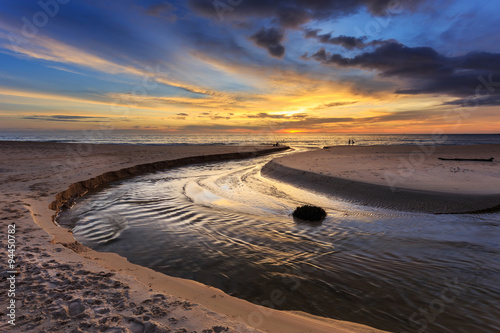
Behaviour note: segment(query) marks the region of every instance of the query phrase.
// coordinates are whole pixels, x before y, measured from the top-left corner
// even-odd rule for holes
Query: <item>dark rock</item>
[[[319,221],[323,220],[326,216],[327,215],[325,211],[325,210],[320,207],[309,205],[303,205],[305,206],[297,207],[295,210],[292,215],[296,218],[307,221]]]

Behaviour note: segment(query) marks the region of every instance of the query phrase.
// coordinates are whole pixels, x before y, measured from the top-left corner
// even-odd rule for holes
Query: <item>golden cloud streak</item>
[[[3,48],[14,52],[14,54],[23,55],[31,58],[50,61],[59,63],[79,66],[106,73],[113,74],[128,74],[143,77],[152,77],[153,80],[159,83],[183,89],[191,92],[209,95],[215,93],[209,89],[183,83],[169,77],[168,74],[155,70],[149,71],[130,66],[121,65],[85,51],[58,41],[46,36],[37,36],[37,38],[30,40],[29,44],[21,44],[15,46],[9,43],[5,42],[0,45]]]

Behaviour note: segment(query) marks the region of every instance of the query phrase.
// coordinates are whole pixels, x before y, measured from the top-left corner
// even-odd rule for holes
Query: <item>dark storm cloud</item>
[[[381,71],[383,76],[409,75],[416,76],[420,76],[439,73],[449,73],[454,69],[450,66],[446,58],[440,55],[434,50],[428,47],[422,47],[410,48],[396,42],[392,42],[377,48],[374,52],[363,53],[352,58],[346,58],[339,54],[329,54],[322,48],[311,57],[326,64],[333,64],[342,67],[359,67],[367,69],[375,69]]]
[[[500,105],[500,95],[492,95],[481,97],[479,97],[472,95],[467,98],[462,98],[451,101],[444,103],[444,105],[448,105],[469,106],[474,106],[478,105],[487,106],[496,106]]]
[[[284,36],[283,31],[277,29],[272,27],[268,29],[263,28],[249,38],[257,45],[261,47],[266,48],[271,56],[280,58],[284,56],[285,51],[285,47],[281,44],[283,40]]]
[[[352,58],[346,58],[339,54],[331,54],[321,49],[309,57],[326,65],[334,65],[338,67],[355,67],[372,70],[377,70],[381,76],[390,77],[397,77],[410,80],[413,84],[411,89],[398,89],[396,93],[407,94],[418,94],[443,93],[452,96],[466,97],[474,94],[483,96],[488,95],[489,103],[497,103],[499,99],[490,97],[500,95],[500,72],[500,54],[494,53],[475,52],[456,57],[448,57],[440,54],[430,47],[408,47],[396,42],[392,42],[377,48],[372,52],[363,53]]]
[[[338,0],[334,1],[328,0],[236,0],[229,1],[223,0],[190,0],[189,3],[192,8],[203,15],[217,19],[222,21],[227,17],[237,18],[246,17],[269,18],[273,19],[283,27],[291,28],[295,28],[312,20],[331,19],[355,13],[363,7],[374,15],[382,16],[387,14],[388,11],[397,12],[403,6],[402,2],[391,0]],[[410,0],[404,3],[404,7],[411,8],[424,0]]]
[[[491,76],[491,82],[488,78],[488,73],[483,71],[469,70],[471,71],[458,72],[454,72],[449,75],[444,75],[428,76],[425,80],[421,80],[423,83],[414,88],[406,89],[400,89],[396,91],[397,93],[408,94],[426,94],[439,92],[454,96],[467,97],[465,96],[475,95],[477,90],[478,96],[488,93],[489,94],[500,95],[500,73],[495,74],[495,78],[498,82],[493,82],[493,76]],[[487,86],[491,86],[492,88],[489,92]],[[484,82],[488,83],[485,86]]]
[[[306,38],[313,38],[317,40],[321,43],[328,44],[338,45],[350,50],[355,49],[363,49],[370,46],[377,46],[381,45],[388,44],[395,41],[387,41],[377,40],[366,42],[367,37],[361,37],[343,36],[343,35],[332,37],[331,33],[323,34],[319,34],[319,29],[311,30],[307,29],[303,31]]]

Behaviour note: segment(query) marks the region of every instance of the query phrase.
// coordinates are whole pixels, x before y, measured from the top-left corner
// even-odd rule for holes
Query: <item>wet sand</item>
[[[266,176],[363,205],[407,211],[413,211],[433,213],[464,213],[500,208],[500,145],[478,145],[474,146],[344,146],[328,147],[319,150],[291,155],[275,159],[263,168],[262,173]],[[488,159],[494,157],[494,162],[442,160],[438,158],[453,159]]]
[[[3,249],[7,248],[7,226],[15,223],[16,261],[15,299],[16,311],[15,326],[8,323],[6,306],[2,306],[0,330],[4,332],[205,332],[380,332],[363,325],[321,318],[295,312],[276,311],[232,297],[217,289],[192,281],[174,278],[128,262],[125,258],[112,253],[98,253],[77,243],[70,232],[54,224],[52,219],[55,212],[92,188],[110,181],[168,167],[212,160],[208,155],[219,155],[215,159],[249,157],[249,153],[258,152],[272,147],[216,146],[151,146],[0,142],[0,173],[1,201],[0,222],[5,233],[1,242]],[[10,300],[6,291],[1,293],[0,303],[6,305]],[[203,157],[174,163],[160,162],[176,160],[195,156]],[[4,268],[2,274],[3,280],[10,276]]]

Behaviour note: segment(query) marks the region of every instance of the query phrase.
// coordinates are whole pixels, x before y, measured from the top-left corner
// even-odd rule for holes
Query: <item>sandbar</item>
[[[416,145],[396,146],[337,146],[300,153],[274,159],[263,168],[262,174],[268,177],[361,205],[407,211],[433,213],[469,213],[496,210],[500,208],[500,145],[484,145],[454,146],[420,146]],[[493,157],[493,161],[460,161],[439,159],[489,159]]]

